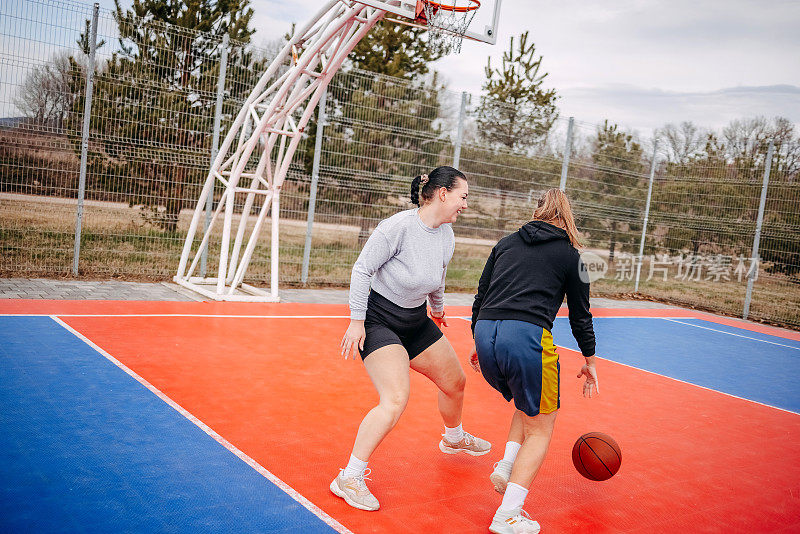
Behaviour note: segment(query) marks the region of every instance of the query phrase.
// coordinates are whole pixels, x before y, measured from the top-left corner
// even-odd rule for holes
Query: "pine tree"
[[[633,245],[636,233],[634,229],[641,228],[641,214],[635,205],[644,198],[644,176],[643,149],[630,133],[621,131],[618,126],[606,120],[602,126],[598,128],[591,157],[593,165],[592,178],[584,185],[579,185],[575,197],[594,207],[583,211],[582,216],[585,220],[596,219],[590,224],[599,224],[592,233],[593,241],[608,239],[609,245],[609,261],[613,262],[617,244],[621,239],[623,247]]]
[[[543,144],[558,115],[555,103],[558,98],[554,89],[545,90],[542,86],[547,73],[539,73],[543,57],[536,55],[535,43],[529,41],[529,32],[524,32],[516,39],[511,37],[508,50],[503,53],[501,68],[493,68],[489,57],[485,70],[486,79],[483,88],[483,93],[477,115],[478,134],[481,140],[499,151],[494,154],[485,154],[487,158],[496,160],[513,159],[519,155],[529,155],[534,148]],[[493,186],[499,191],[499,209],[492,218],[499,230],[505,229],[509,196],[529,190],[531,184],[521,182],[518,177],[501,174],[492,177]],[[518,153],[511,156],[508,152]]]
[[[436,123],[440,108],[438,93],[442,88],[435,73],[429,74],[428,63],[440,58],[428,50],[422,29],[382,20],[355,47],[343,72],[335,77],[329,88],[326,106],[327,115],[338,118],[324,129],[323,167],[348,167],[346,176],[336,176],[332,186],[321,187],[319,194],[321,201],[336,201],[338,215],[348,214],[359,217],[359,241],[362,245],[377,220],[388,216],[397,209],[396,202],[387,202],[387,196],[406,198],[412,176],[436,166],[438,156],[447,146]],[[316,123],[310,127],[305,156],[305,169],[310,170],[313,160]],[[346,192],[347,202],[343,203],[333,200],[341,197],[342,191]]]
[[[176,231],[180,210],[198,194],[196,190],[204,181],[210,159],[210,150],[219,62],[221,36],[227,34],[234,40],[247,43],[255,30],[250,27],[253,13],[248,0],[134,0],[130,9],[124,11],[119,0],[115,0],[116,8],[114,16],[119,32],[119,51],[113,53],[106,63],[99,66],[95,81],[90,132],[92,143],[90,170],[99,188],[127,193],[130,204],[142,204],[144,219],[169,232]],[[263,67],[251,54],[240,46],[230,46],[228,60],[228,79],[250,79],[251,83],[226,88],[226,100],[245,97]],[[83,108],[82,93],[73,106],[76,111]],[[84,49],[88,42],[84,33],[78,41]]]
[[[479,133],[484,140],[511,150],[525,152],[542,141],[546,137],[558,115],[555,103],[558,98],[555,89],[543,90],[542,85],[547,73],[539,73],[543,57],[536,57],[535,43],[528,41],[528,32],[524,32],[518,38],[516,48],[514,36],[510,40],[509,48],[503,55],[501,68],[493,68],[489,57],[485,68],[486,80],[483,86],[484,93],[478,115]]]

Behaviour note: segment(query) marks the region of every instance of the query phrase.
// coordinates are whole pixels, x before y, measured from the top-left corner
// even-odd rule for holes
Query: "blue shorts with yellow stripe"
[[[484,377],[491,386],[502,394],[507,401],[514,400],[515,407],[529,416],[534,416],[540,413],[550,413],[560,408],[560,392],[559,387],[560,367],[551,332],[534,324],[517,320],[478,320],[475,326],[474,335],[481,371]]]

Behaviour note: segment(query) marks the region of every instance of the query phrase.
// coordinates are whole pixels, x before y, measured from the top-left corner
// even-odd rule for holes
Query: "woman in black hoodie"
[[[505,495],[488,530],[496,534],[539,533],[539,525],[521,509],[530,486],[545,458],[560,402],[558,357],[551,333],[553,322],[566,295],[571,328],[586,361],[577,377],[587,377],[583,386],[584,395],[591,397],[594,389],[599,393],[595,362],[595,340],[589,304],[589,280],[577,249],[580,245],[569,201],[560,189],[550,189],[540,198],[532,220],[514,233],[500,240],[493,249],[483,271],[473,305],[472,324],[475,346],[471,358],[472,367],[480,370],[487,381],[509,401],[514,400],[516,410],[513,416],[503,460],[498,462],[490,478],[497,491]]]

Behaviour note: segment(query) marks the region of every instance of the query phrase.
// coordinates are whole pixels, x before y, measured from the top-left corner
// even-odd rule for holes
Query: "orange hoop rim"
[[[468,0],[470,3],[470,5],[466,6],[444,5],[438,2],[431,1],[427,0],[421,0],[421,3],[429,5],[435,8],[459,13],[463,13],[472,11],[477,10],[480,6],[480,0]]]

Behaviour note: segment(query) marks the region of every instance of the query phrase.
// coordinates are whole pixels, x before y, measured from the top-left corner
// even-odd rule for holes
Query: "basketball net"
[[[417,6],[417,22],[427,26],[430,30],[428,38],[428,47],[434,54],[443,55],[460,52],[462,42],[465,34],[480,4],[480,0],[441,0],[437,1],[419,0]]]

